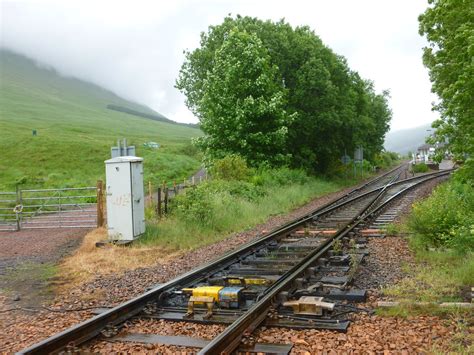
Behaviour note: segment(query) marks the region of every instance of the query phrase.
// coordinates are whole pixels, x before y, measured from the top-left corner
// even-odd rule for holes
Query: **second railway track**
[[[227,326],[223,332],[209,342],[188,340],[187,346],[202,348],[200,354],[231,353],[244,345],[246,352],[286,352],[270,344],[254,344],[251,335],[254,329],[260,325],[345,331],[350,322],[346,315],[354,304],[365,300],[365,291],[351,287],[352,278],[367,252],[365,248],[366,235],[375,233],[397,215],[391,209],[398,198],[423,182],[447,175],[450,170],[401,180],[406,168],[400,167],[389,172],[352,191],[339,199],[285,225],[209,263],[164,284],[158,285],[142,295],[111,309],[107,310],[88,320],[23,350],[24,354],[60,352],[65,349],[73,350],[92,338],[107,337],[113,341],[161,342],[165,341],[182,343],[184,339],[178,339],[128,334],[124,336],[119,332],[126,321],[133,323],[144,319],[194,322],[206,324],[223,324]]]

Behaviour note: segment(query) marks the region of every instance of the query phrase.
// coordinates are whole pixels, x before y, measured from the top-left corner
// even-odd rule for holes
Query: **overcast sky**
[[[421,57],[425,40],[418,35],[417,17],[427,6],[427,0],[357,0],[259,1],[255,0],[143,1],[136,0],[126,1],[23,0],[13,1],[1,0],[1,45],[56,68],[60,73],[96,83],[123,97],[146,105],[174,120],[182,122],[198,121],[186,108],[183,95],[173,86],[184,58],[183,49],[193,49],[199,45],[200,32],[206,31],[209,25],[219,24],[228,13],[253,16],[263,19],[277,20],[284,18],[293,26],[308,25],[337,53],[346,57],[351,68],[358,71],[363,78],[374,80],[376,90],[390,89],[392,98],[390,102],[393,111],[392,130],[417,126],[433,121],[438,116],[431,111],[431,103],[436,97],[431,93],[427,70],[423,67]]]

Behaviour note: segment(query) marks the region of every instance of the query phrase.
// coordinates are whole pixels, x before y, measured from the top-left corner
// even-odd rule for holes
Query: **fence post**
[[[167,187],[165,190],[164,210],[165,214],[169,213],[168,212],[168,200],[169,190]]]
[[[104,197],[103,190],[103,181],[98,179],[97,183],[96,187],[97,187],[96,191],[97,195],[97,227],[103,227],[105,223],[104,212],[104,206],[103,195]]]
[[[59,214],[58,212],[59,221],[59,225],[61,228],[62,224],[62,214],[61,216],[62,210],[62,206],[61,193],[61,189],[58,193],[58,208]]]
[[[149,196],[149,203],[151,207],[153,204],[153,197],[152,184],[150,180],[148,184]]]
[[[16,231],[19,231],[21,223],[20,222],[21,216],[21,212],[17,210],[17,207],[15,207],[16,226]],[[22,201],[21,192],[19,188],[19,186],[17,183],[16,188],[16,204],[17,206],[22,205]]]
[[[161,192],[162,190],[159,186],[158,190],[157,205],[157,214],[160,219],[162,216],[162,207],[161,202],[162,204],[161,197]]]

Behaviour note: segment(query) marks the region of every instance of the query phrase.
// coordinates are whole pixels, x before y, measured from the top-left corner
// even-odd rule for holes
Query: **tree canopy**
[[[185,95],[187,105],[200,120],[202,129],[207,134],[200,142],[209,157],[231,153],[240,154],[252,165],[266,163],[277,165],[286,163],[312,171],[325,172],[340,161],[340,157],[346,152],[350,154],[358,146],[363,146],[367,157],[374,157],[383,147],[384,136],[389,127],[391,112],[388,106],[388,92],[376,94],[370,81],[365,80],[349,68],[346,60],[324,45],[319,37],[306,26],[293,28],[283,20],[277,22],[265,21],[249,17],[229,16],[219,25],[209,27],[207,33],[202,33],[200,47],[186,54],[186,59],[182,67],[176,85]]]
[[[428,47],[424,48],[423,60],[425,65],[429,70],[432,83],[432,91],[439,96],[440,102],[434,108],[440,112],[441,118],[432,125],[436,130],[436,139],[449,142],[449,148],[459,159],[463,159],[474,154],[474,35],[474,0],[429,0],[430,7],[418,18],[420,23],[419,30],[421,35],[425,35],[429,43]]]
[[[286,92],[279,78],[278,68],[270,63],[270,58],[267,50],[256,35],[234,29],[229,32],[226,39],[215,53],[214,62],[203,83],[203,94],[200,99],[198,111],[202,130],[208,134],[200,139],[200,144],[211,157],[220,157],[228,153],[236,153],[246,158],[252,165],[266,160],[271,164],[285,163],[287,157],[286,150],[288,126],[291,121],[291,117],[284,109]]]

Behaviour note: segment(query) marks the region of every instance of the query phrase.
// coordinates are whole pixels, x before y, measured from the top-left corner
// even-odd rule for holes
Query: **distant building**
[[[427,143],[422,145],[417,149],[416,161],[425,162],[432,160],[432,158],[435,154],[435,147],[432,145]]]

